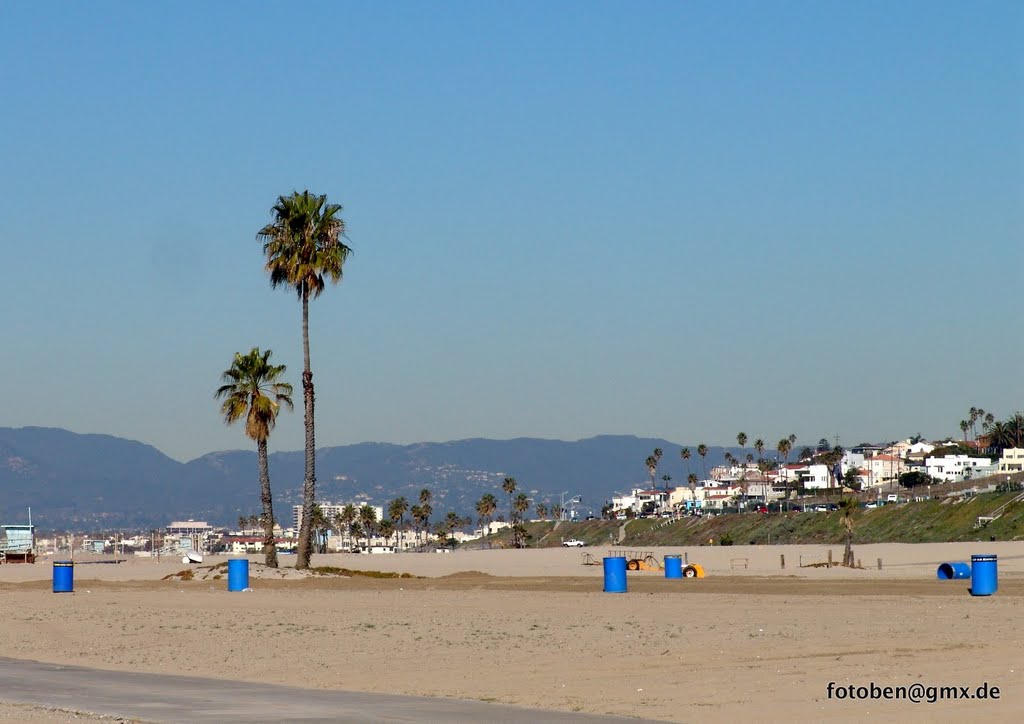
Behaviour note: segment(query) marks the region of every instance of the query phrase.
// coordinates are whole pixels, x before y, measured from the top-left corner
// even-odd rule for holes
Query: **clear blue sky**
[[[250,447],[240,428],[224,428],[211,395],[235,351],[270,346],[300,393],[300,308],[292,293],[269,289],[256,236],[277,196],[307,187],[343,204],[354,252],[342,282],[311,305],[312,356],[318,396],[317,445],[527,436],[575,439],[605,432],[658,436],[682,443],[730,444],[741,429],[770,443],[793,431],[806,442],[838,434],[843,442],[954,434],[971,404],[1003,416],[1023,407],[1024,2],[950,2],[98,3],[0,3],[0,323],[3,385],[0,426],[44,425],[137,438],[183,460],[217,449]],[[271,449],[301,448],[301,406],[280,420]]]

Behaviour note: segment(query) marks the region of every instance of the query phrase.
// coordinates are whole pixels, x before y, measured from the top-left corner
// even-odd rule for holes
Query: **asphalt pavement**
[[[292,687],[198,677],[104,670],[0,657],[0,700],[114,716],[150,722],[199,724],[209,722],[480,722],[542,724],[639,721],[624,718],[532,709],[467,700],[377,694]]]

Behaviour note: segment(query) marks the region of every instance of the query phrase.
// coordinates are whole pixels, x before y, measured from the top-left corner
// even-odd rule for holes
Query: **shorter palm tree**
[[[277,416],[282,406],[292,408],[292,386],[280,380],[286,369],[284,365],[270,364],[271,350],[262,351],[255,346],[248,354],[236,353],[231,367],[222,373],[222,384],[215,393],[215,399],[223,399],[220,410],[227,425],[245,418],[245,434],[257,443],[257,448],[264,534],[264,558],[266,566],[276,568],[278,564],[276,543],[274,537],[274,515],[268,465],[268,438],[276,423]]]

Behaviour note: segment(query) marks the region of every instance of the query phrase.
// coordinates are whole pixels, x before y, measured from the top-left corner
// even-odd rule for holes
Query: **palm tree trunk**
[[[264,543],[263,550],[265,558],[265,566],[277,569],[278,563],[276,545],[274,538],[274,520],[272,498],[268,466],[267,442],[265,439],[258,441],[258,458],[264,528]]]
[[[302,380],[304,399],[305,454],[305,471],[303,489],[303,501],[302,514],[297,551],[296,569],[308,569],[310,565],[312,542],[312,512],[315,499],[316,478],[315,473],[314,404],[314,389],[310,361],[308,322],[308,290],[303,289],[302,298],[302,316],[303,358],[304,366]]]
[[[844,553],[844,559],[843,563],[844,567],[853,567],[854,563],[853,557],[852,546],[853,522],[848,509],[844,520],[846,531],[846,545]]]

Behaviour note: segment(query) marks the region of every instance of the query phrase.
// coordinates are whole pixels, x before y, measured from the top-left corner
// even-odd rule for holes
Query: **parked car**
[[[886,501],[890,503],[897,503],[899,502],[899,498],[898,494],[891,494],[887,495]]]
[[[582,547],[586,545],[584,541],[577,539],[569,539],[562,542],[562,547]]]

